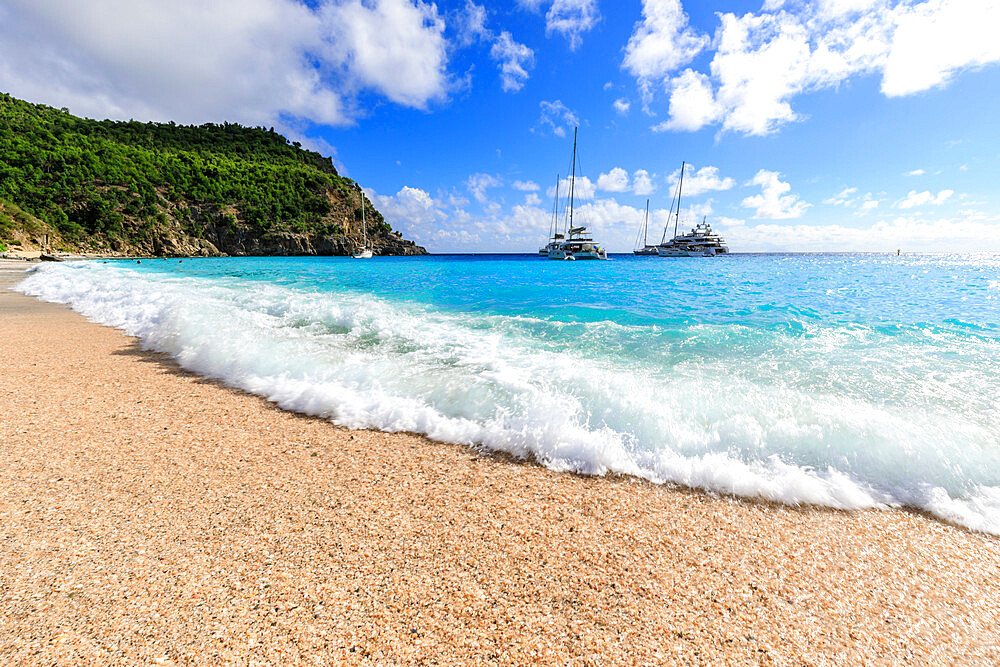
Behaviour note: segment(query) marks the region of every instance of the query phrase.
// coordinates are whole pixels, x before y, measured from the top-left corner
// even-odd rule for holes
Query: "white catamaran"
[[[567,227],[565,238],[555,247],[548,250],[549,259],[575,260],[580,259],[590,259],[607,260],[606,250],[593,240],[592,236],[587,233],[585,226],[574,226],[575,171],[576,167],[577,129],[575,127],[568,210]]]
[[[660,243],[656,248],[657,254],[661,257],[710,257],[728,253],[729,250],[724,241],[719,235],[714,233],[705,218],[688,233],[678,235],[679,218],[684,172],[687,163],[683,162],[680,174],[676,196],[671,211],[674,215],[674,233],[673,238],[667,241],[665,237],[669,226],[669,217]]]
[[[361,251],[356,252],[353,256],[353,258],[358,259],[370,258],[373,256],[373,252],[368,243],[367,234],[367,228],[365,214],[365,196],[359,185],[358,190],[360,196],[362,212],[362,224],[363,238]]]

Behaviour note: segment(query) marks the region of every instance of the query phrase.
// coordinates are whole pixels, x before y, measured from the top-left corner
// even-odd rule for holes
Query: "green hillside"
[[[304,149],[271,129],[243,127],[237,124],[182,126],[175,124],[103,121],[78,118],[63,110],[31,104],[0,93],[0,241],[52,242],[69,249],[145,254],[348,254],[359,244],[362,200],[377,254],[415,254],[423,250],[396,235],[351,179],[340,176],[329,159]]]

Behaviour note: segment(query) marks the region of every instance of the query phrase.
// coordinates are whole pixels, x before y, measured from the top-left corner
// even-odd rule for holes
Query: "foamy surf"
[[[322,417],[342,426],[422,433],[436,440],[478,446],[536,460],[552,469],[597,475],[615,472],[712,491],[792,504],[809,503],[844,509],[906,505],[977,530],[1000,535],[1000,450],[993,393],[1000,370],[961,358],[973,341],[976,355],[1000,356],[1000,344],[991,337],[940,326],[909,327],[890,332],[862,323],[828,325],[817,308],[749,307],[743,323],[699,320],[625,323],[454,309],[347,288],[326,289],[308,281],[267,282],[241,275],[237,259],[226,272],[200,276],[133,270],[126,265],[82,263],[39,266],[17,289],[42,299],[66,304],[96,322],[120,328],[150,349],[169,354],[186,369],[264,397],[285,409]]]

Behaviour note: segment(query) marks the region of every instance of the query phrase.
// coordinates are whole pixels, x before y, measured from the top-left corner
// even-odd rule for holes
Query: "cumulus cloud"
[[[3,7],[5,37],[0,43],[0,87],[15,96],[69,108],[76,113],[101,118],[170,120],[188,123],[228,120],[244,123],[281,125],[281,119],[291,117],[332,125],[348,124],[360,114],[356,96],[368,90],[403,106],[422,109],[445,98],[449,87],[444,23],[433,4],[408,0],[344,0],[311,7],[292,0],[222,0],[210,3],[182,0],[167,3],[150,0],[79,0],[69,3],[52,0],[12,0]]]
[[[926,173],[924,169],[917,168],[908,172],[907,171],[907,175],[912,176],[920,176],[925,174]]]
[[[791,185],[780,180],[778,172],[760,169],[749,184],[761,186],[761,194],[748,197],[742,201],[742,207],[756,209],[753,218],[784,219],[800,218],[812,204],[801,201],[797,195],[787,194],[791,189]]]
[[[685,170],[683,188],[683,195],[692,197],[711,191],[722,191],[730,189],[735,185],[734,179],[727,177],[720,177],[718,167],[709,166],[698,169],[689,164]],[[678,183],[681,169],[677,169],[665,181],[673,187]]]
[[[615,167],[608,172],[600,174],[597,181],[597,188],[604,191],[613,192],[626,192],[629,188],[629,177],[628,172],[619,167]]]
[[[1000,0],[816,0],[791,3],[767,1],[760,12],[741,15],[721,13],[713,45],[715,50],[707,72],[675,72],[691,59],[677,56],[674,46],[685,41],[678,37],[678,0],[664,0],[650,4],[669,6],[671,20],[636,25],[622,65],[635,76],[642,92],[648,96],[661,83],[670,94],[669,119],[656,128],[693,131],[720,122],[723,130],[762,136],[800,118],[791,101],[802,93],[831,87],[858,75],[882,74],[881,93],[890,97],[911,94],[946,84],[960,71],[1000,61],[1000,41],[995,39],[993,26],[1000,25]],[[634,46],[649,40],[670,45],[666,57],[639,59],[643,66],[637,66]],[[699,44],[698,35],[691,35],[688,43]]]
[[[954,194],[954,190],[947,189],[940,191],[936,196],[928,191],[919,192],[915,191],[910,191],[907,196],[895,204],[895,208],[908,209],[926,205],[941,205]]]
[[[626,47],[626,53],[622,66],[638,79],[644,97],[648,102],[653,87],[671,72],[688,63],[709,44],[709,38],[694,32],[688,25],[688,19],[681,6],[680,0],[643,0],[642,21],[637,23]]]
[[[561,137],[566,137],[566,128],[572,128],[579,125],[579,119],[577,114],[564,105],[559,99],[552,102],[544,101],[540,101],[540,108],[541,112],[539,118],[538,125],[543,131],[547,126],[554,135]]]
[[[623,115],[628,113],[630,109],[631,104],[627,98],[619,98],[614,101],[612,105],[616,112]]]
[[[647,170],[640,169],[633,172],[633,184],[632,189],[633,193],[640,196],[645,196],[651,194],[657,190],[652,177]]]
[[[538,185],[534,182],[529,180],[527,181],[523,181],[517,180],[511,184],[513,188],[520,191],[529,192],[534,192],[540,189]]]
[[[669,105],[669,118],[653,127],[654,131],[676,130],[695,131],[708,124],[715,122],[723,113],[723,108],[715,99],[710,81],[707,75],[688,69],[672,81]]]

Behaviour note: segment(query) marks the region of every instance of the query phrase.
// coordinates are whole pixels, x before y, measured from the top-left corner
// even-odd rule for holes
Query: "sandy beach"
[[[0,658],[2,664],[103,663],[530,663],[568,664],[941,662],[975,664],[1000,663],[1000,539],[951,526],[916,512],[895,509],[845,512],[737,500],[625,478],[584,478],[408,434],[354,431],[293,413],[185,371],[164,356],[144,351],[130,338],[61,307],[9,291],[29,264],[6,260],[0,263]]]

